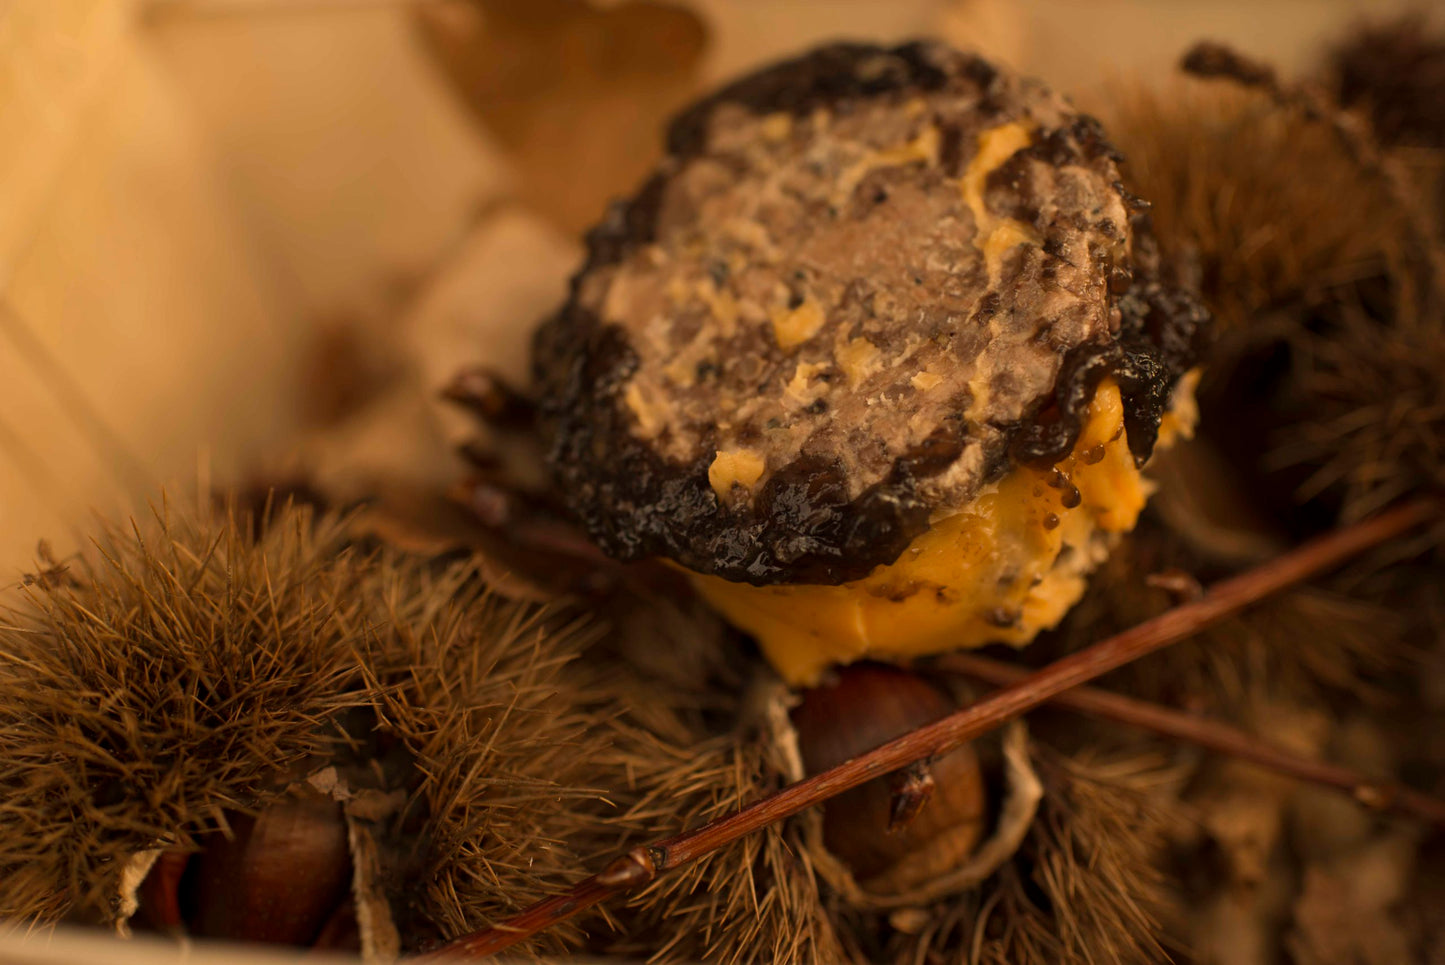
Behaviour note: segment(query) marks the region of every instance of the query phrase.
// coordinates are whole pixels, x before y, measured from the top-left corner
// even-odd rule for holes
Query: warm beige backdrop
[[[200,464],[223,479],[308,468],[341,488],[363,489],[377,472],[435,478],[451,471],[447,448],[461,427],[430,400],[450,369],[483,353],[514,371],[522,366],[527,328],[558,296],[577,249],[573,237],[609,194],[624,191],[655,150],[657,117],[700,85],[809,43],[840,35],[892,39],[934,31],[1041,75],[1082,96],[1108,76],[1161,77],[1188,41],[1207,34],[1302,70],[1323,39],[1362,10],[1402,10],[1406,3],[1330,0],[675,0],[671,3],[481,0],[476,4],[387,0],[0,0],[0,583],[28,563],[41,536],[65,553],[91,508],[112,513],[154,493],[157,484],[194,481]],[[455,95],[439,62],[473,86],[470,104]]]

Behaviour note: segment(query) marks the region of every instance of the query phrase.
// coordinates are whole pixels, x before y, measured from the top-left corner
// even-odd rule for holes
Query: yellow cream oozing
[[[899,166],[915,162],[936,163],[939,153],[941,138],[938,127],[930,125],[925,127],[914,139],[905,144],[888,149],[873,152],[857,162],[839,175],[834,187],[834,199],[839,202],[848,197],[867,174],[876,169]]]
[[[1074,450],[1051,469],[1020,466],[957,513],[942,519],[914,540],[894,563],[879,566],[863,579],[838,586],[804,585],[750,586],[708,575],[690,574],[698,591],[733,623],[756,637],[772,664],[791,685],[813,683],[827,666],[865,658],[898,660],[999,641],[1023,646],[1042,630],[1055,626],[1085,591],[1085,578],[1103,549],[1097,536],[1131,530],[1148,496],[1148,484],[1135,465],[1124,430],[1122,404],[1116,383],[1106,379],[1098,388]],[[749,474],[728,469],[727,484]]]
[[[1032,227],[1013,219],[996,217],[988,210],[985,200],[985,190],[988,176],[1000,167],[1016,153],[1032,144],[1032,132],[1022,122],[1009,122],[987,130],[979,136],[977,152],[960,179],[964,200],[973,215],[977,229],[975,243],[983,253],[990,279],[997,279],[1004,255],[1017,245],[1041,243],[1037,233]]]

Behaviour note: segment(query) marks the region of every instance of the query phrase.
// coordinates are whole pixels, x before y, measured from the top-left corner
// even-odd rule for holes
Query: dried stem
[[[1414,790],[1389,780],[1378,780],[1342,766],[1305,757],[1248,732],[1222,722],[1091,687],[1080,687],[1052,698],[1051,705],[1140,728],[1206,748],[1300,780],[1342,791],[1367,807],[1419,818],[1445,827],[1445,801]],[[998,686],[1009,687],[1029,677],[1029,669],[973,654],[955,653],[940,658],[936,666],[946,671],[958,673]]]
[[[533,905],[504,924],[460,938],[412,962],[474,960],[499,952],[618,894],[646,884],[659,873],[676,868],[859,785],[917,761],[943,753],[977,737],[1075,687],[1187,637],[1268,596],[1439,516],[1440,504],[1429,499],[1412,502],[1313,540],[1256,568],[1216,584],[1207,595],[1053,663],[951,715],[917,729],[827,771],[788,786],[736,812],[697,828],[631,851],[604,870],[556,896]]]

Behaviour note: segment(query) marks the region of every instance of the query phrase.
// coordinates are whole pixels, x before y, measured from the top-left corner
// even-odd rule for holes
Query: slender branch
[[[1140,728],[1228,755],[1303,781],[1339,790],[1369,808],[1402,814],[1445,826],[1445,801],[1417,791],[1393,781],[1374,779],[1349,768],[1305,757],[1261,737],[1213,719],[1179,711],[1097,688],[1080,687],[1052,698],[1050,705]],[[997,686],[1011,686],[1029,677],[1028,669],[973,654],[955,653],[939,658],[935,666],[946,671],[959,673]]]
[[[615,895],[646,884],[659,873],[676,868],[870,780],[920,760],[947,752],[1086,682],[1187,637],[1268,596],[1439,516],[1441,506],[1431,499],[1412,502],[1313,540],[1256,568],[1216,584],[1207,595],[1060,660],[960,710],[817,775],[788,786],[736,812],[694,829],[638,848],[563,893],[532,905],[504,924],[456,939],[434,952],[411,960],[434,963],[483,958],[516,944]]]

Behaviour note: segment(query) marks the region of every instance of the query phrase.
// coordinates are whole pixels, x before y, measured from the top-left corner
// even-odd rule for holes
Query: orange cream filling
[[[1020,466],[960,511],[938,521],[909,545],[895,562],[877,567],[866,578],[839,586],[799,585],[750,586],[707,575],[689,574],[699,593],[736,625],[756,637],[770,662],[790,685],[812,684],[828,666],[866,658],[899,661],[937,652],[999,642],[1022,646],[1043,630],[1055,626],[1084,593],[1086,576],[1104,556],[1111,536],[1132,529],[1146,501],[1150,486],[1136,467],[1125,436],[1122,404],[1116,383],[1109,379],[1099,385],[1074,450],[1049,470]],[[1192,427],[1192,418],[1175,416],[1161,431],[1160,446]],[[1193,379],[1184,380],[1179,395],[1188,395]],[[1175,410],[1188,414],[1192,407],[1180,403]]]

